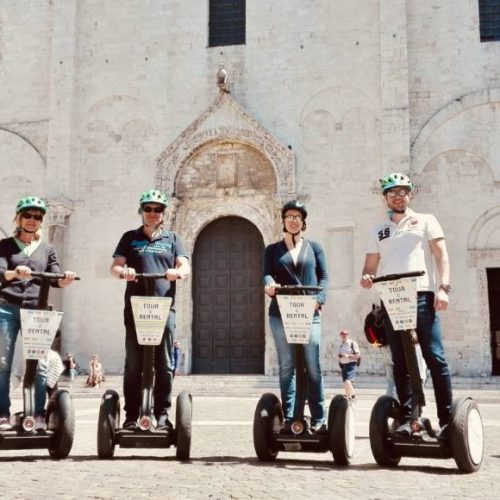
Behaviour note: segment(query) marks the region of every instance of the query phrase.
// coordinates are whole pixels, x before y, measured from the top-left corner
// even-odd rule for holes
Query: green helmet
[[[379,180],[383,194],[388,190],[395,187],[407,187],[410,191],[414,188],[414,184],[412,182],[409,177],[401,173],[392,173],[387,175],[382,179]]]
[[[157,203],[166,207],[168,206],[168,200],[166,195],[160,191],[155,189],[151,189],[142,193],[139,200],[140,207],[147,203]]]
[[[44,201],[37,197],[33,196],[28,196],[21,198],[18,202],[16,206],[16,214],[21,212],[30,208],[39,210],[45,214],[47,211],[47,207]]]

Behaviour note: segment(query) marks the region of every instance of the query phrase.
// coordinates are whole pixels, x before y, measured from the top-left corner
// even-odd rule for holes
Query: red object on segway
[[[407,436],[400,435],[394,431],[402,416],[400,404],[396,399],[388,396],[380,396],[372,410],[369,427],[370,444],[374,458],[379,465],[389,467],[396,467],[403,456],[432,458],[453,458],[461,471],[468,473],[477,471],[482,463],[484,451],[484,436],[481,416],[476,402],[469,397],[460,398],[453,402],[447,435],[441,436],[435,432],[428,418],[422,418],[422,409],[426,403],[422,380],[419,372],[414,340],[414,329],[416,325],[416,285],[411,283],[412,279],[423,275],[424,271],[383,276],[373,279],[373,283],[387,283],[380,292],[389,298],[384,304],[391,317],[391,310],[390,298],[392,293],[399,310],[394,310],[393,317],[388,318],[392,323],[394,331],[400,333],[412,389],[417,403],[413,405],[410,425],[411,433]]]
[[[273,461],[277,458],[279,451],[296,452],[332,452],[334,460],[337,465],[348,465],[353,457],[355,432],[354,410],[351,402],[342,395],[336,395],[331,402],[328,414],[328,423],[324,431],[311,432],[309,418],[304,415],[307,391],[307,375],[302,344],[307,342],[298,333],[295,337],[295,360],[296,396],[293,421],[289,429],[284,428],[284,417],[281,402],[275,394],[267,393],[260,398],[254,414],[253,429],[254,448],[258,457],[261,461]],[[321,291],[322,287],[297,285],[276,286],[276,293],[282,295],[291,295],[295,297]],[[289,343],[291,338],[287,336]]]
[[[137,430],[129,430],[120,428],[120,398],[117,392],[113,390],[107,390],[102,398],[98,417],[97,448],[99,458],[113,458],[116,444],[123,448],[168,448],[172,446],[176,446],[176,457],[180,460],[188,460],[190,456],[192,419],[192,396],[186,391],[181,392],[177,397],[175,426],[156,429],[154,425],[153,406],[154,366],[155,346],[154,341],[138,335],[138,342],[143,348],[143,362],[141,386],[141,404]],[[137,273],[135,278],[145,280],[145,296],[137,299],[161,301],[166,298],[154,296],[154,279],[165,279],[165,274],[159,274]],[[160,341],[166,321],[166,316],[158,338]],[[136,320],[136,332],[138,327]]]
[[[31,359],[27,358],[23,383],[23,411],[15,414],[11,420],[14,422],[13,429],[0,432],[0,449],[14,450],[19,449],[40,449],[47,448],[51,457],[57,459],[66,458],[70,453],[74,439],[75,419],[72,397],[67,390],[57,390],[49,398],[45,417],[47,426],[46,430],[35,429],[35,380],[38,363],[36,358]],[[32,278],[42,280],[36,309],[21,310],[21,314],[26,310],[28,315],[36,315],[40,311],[50,311],[48,304],[49,291],[51,283],[56,280],[65,278],[65,273],[36,272],[31,273]],[[48,316],[40,319],[44,325],[49,321]],[[23,337],[23,343],[26,339],[27,332]],[[62,316],[62,313],[53,312],[56,314]],[[79,276],[74,279],[79,280]],[[44,326],[44,330],[48,329]]]

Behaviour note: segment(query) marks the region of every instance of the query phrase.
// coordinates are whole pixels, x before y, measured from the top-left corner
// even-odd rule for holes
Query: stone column
[[[48,128],[46,192],[48,196],[63,196],[72,195],[70,183],[72,176],[72,138],[73,130],[75,65],[77,29],[77,0],[52,0],[52,48],[50,66],[49,129]]]
[[[407,33],[407,17],[406,0],[380,0],[380,43],[381,65],[381,119],[382,141],[382,171],[380,175],[393,171],[409,172],[410,139],[409,120],[409,79]]]

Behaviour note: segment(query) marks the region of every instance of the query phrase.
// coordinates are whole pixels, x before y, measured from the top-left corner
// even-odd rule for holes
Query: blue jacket
[[[283,240],[266,247],[264,258],[264,284],[267,285],[274,282],[281,285],[301,285],[318,286],[323,287],[323,290],[317,294],[317,300],[319,304],[324,304],[326,300],[328,283],[328,275],[326,265],[326,258],[322,247],[316,242],[305,239],[297,260],[297,264],[295,264]],[[276,297],[273,297],[269,309],[269,314],[273,316],[280,316]]]

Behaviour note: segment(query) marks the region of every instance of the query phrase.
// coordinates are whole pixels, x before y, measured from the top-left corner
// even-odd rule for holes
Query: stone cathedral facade
[[[101,354],[107,372],[123,370],[124,332],[122,317],[124,285],[109,274],[113,251],[122,233],[141,224],[137,213],[139,193],[153,186],[163,190],[170,196],[169,226],[183,237],[193,263],[193,276],[178,286],[177,331],[184,353],[184,370],[188,373],[277,373],[277,364],[261,282],[261,262],[264,246],[282,237],[279,210],[284,201],[298,197],[308,203],[309,215],[306,236],[319,241],[326,250],[330,275],[329,298],[323,316],[323,368],[328,374],[337,369],[338,331],[347,327],[363,348],[362,372],[383,373],[381,354],[364,341],[362,322],[376,296],[359,288],[366,233],[385,211],[376,181],[390,170],[408,173],[418,185],[412,208],[437,215],[445,231],[452,266],[452,291],[449,311],[442,315],[445,346],[453,374],[481,376],[500,373],[500,42],[481,42],[478,1],[400,0],[248,0],[244,9],[244,43],[218,45],[209,43],[210,0],[0,0],[0,235],[11,235],[15,201],[21,196],[33,193],[47,200],[51,209],[44,223],[44,237],[56,244],[64,268],[75,270],[83,279],[52,299],[65,312],[61,342],[63,351],[71,350],[83,366],[93,352]],[[223,63],[228,82],[217,86],[216,72]]]

